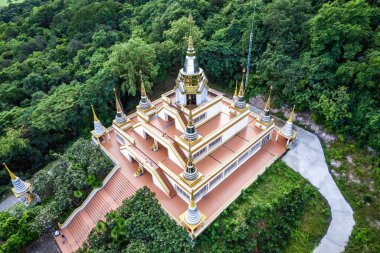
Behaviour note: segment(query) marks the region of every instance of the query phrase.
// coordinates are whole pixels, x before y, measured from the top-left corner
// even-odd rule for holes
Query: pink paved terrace
[[[104,181],[103,187],[92,192],[83,204],[75,210],[62,226],[61,231],[67,239],[64,244],[59,235],[56,240],[62,252],[72,252],[82,246],[90,232],[99,220],[104,220],[106,213],[119,207],[124,199],[131,197],[137,189],[147,186],[154,192],[164,211],[193,237],[199,236],[240,194],[242,190],[252,184],[265,169],[284,153],[295,137],[296,133],[293,129],[293,111],[284,127],[276,126],[270,115],[270,95],[262,115],[251,113],[244,99],[244,82],[241,82],[239,92],[237,86],[232,100],[209,88],[207,77],[198,64],[191,36],[190,37],[184,66],[179,72],[175,87],[153,103],[148,99],[143,82],[141,82],[141,99],[136,112],[130,115],[124,114],[120,100],[116,97],[117,114],[111,127],[105,128],[97,117],[94,110],[94,129],[92,133],[92,139],[116,165]]]

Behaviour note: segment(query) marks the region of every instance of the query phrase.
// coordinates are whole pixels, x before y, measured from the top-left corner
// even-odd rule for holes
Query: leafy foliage
[[[146,186],[136,192],[134,196],[129,199],[124,200],[123,204],[117,210],[107,214],[106,222],[99,222],[89,235],[88,240],[90,247],[89,252],[183,252],[190,252],[191,248],[191,244],[187,233],[165,214],[163,212],[160,205],[152,192]],[[84,245],[83,252],[88,248]]]
[[[311,201],[316,198],[317,192],[310,184],[296,173],[290,170],[282,161],[278,161],[270,167],[266,173],[262,176],[250,187],[228,208],[223,212],[211,226],[200,236],[197,248],[201,252],[205,251],[218,252],[280,252],[288,243],[293,234],[299,226],[299,222]],[[315,238],[313,243],[317,243],[320,238]],[[311,243],[310,251],[315,246]]]

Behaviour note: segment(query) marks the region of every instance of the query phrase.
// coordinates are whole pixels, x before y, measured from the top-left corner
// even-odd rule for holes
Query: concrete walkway
[[[314,252],[328,253],[343,252],[351,234],[355,222],[353,218],[353,211],[350,206],[344,198],[334,181],[328,169],[321,144],[318,138],[313,134],[297,127],[297,136],[298,140],[283,158],[283,161],[290,167],[297,172],[298,172],[314,186],[315,186],[327,201],[330,206],[332,218],[330,225],[327,232]]]
[[[346,246],[355,223],[353,216],[353,210],[344,198],[328,170],[323,150],[320,142],[317,136],[303,129],[296,127],[297,133],[297,140],[292,147],[282,159],[285,163],[295,171],[299,173],[314,186],[315,186],[327,201],[330,207],[332,219],[327,232],[317,247],[314,251],[316,253],[334,253],[343,252]],[[251,111],[260,114],[261,110],[251,105]],[[276,122],[282,120],[275,118]]]
[[[6,211],[7,210],[17,203],[18,203],[18,201],[16,197],[13,194],[11,195],[5,199],[0,203],[0,212]]]

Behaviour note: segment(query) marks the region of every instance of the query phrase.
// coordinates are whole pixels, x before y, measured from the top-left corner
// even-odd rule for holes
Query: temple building
[[[249,186],[275,161],[284,154],[296,135],[292,123],[294,110],[285,126],[277,126],[270,115],[271,90],[263,114],[257,114],[251,111],[245,99],[244,71],[240,84],[236,83],[233,100],[210,87],[204,70],[199,66],[190,29],[187,50],[183,66],[179,71],[174,87],[154,101],[150,101],[141,76],[141,97],[135,112],[126,115],[116,92],[116,115],[112,125],[105,129],[94,112],[94,129],[92,133],[92,139],[114,163],[115,167],[103,183],[103,188],[95,193],[78,208],[72,214],[62,226],[62,231],[66,236],[68,243],[63,245],[58,238],[58,244],[63,252],[70,252],[78,248],[99,219],[104,219],[105,214],[121,205],[122,199],[133,194],[139,188],[147,186],[154,192],[164,211],[168,216],[186,229],[192,237],[197,237],[239,196],[242,191]]]
[[[30,206],[41,202],[41,200],[39,196],[34,192],[31,183],[22,180],[13,173],[5,163],[3,163],[4,166],[8,173],[9,173],[13,187],[12,190],[14,194],[20,203],[22,203],[26,206]]]

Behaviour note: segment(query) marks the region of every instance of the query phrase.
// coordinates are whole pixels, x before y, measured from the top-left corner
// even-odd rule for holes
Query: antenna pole
[[[247,60],[247,65],[246,70],[247,68],[246,74],[246,78],[245,85],[247,88],[249,75],[249,70],[251,58],[252,45],[253,37],[253,28],[255,16],[256,2],[254,5],[254,9],[253,18],[252,20],[250,33],[249,46]]]

